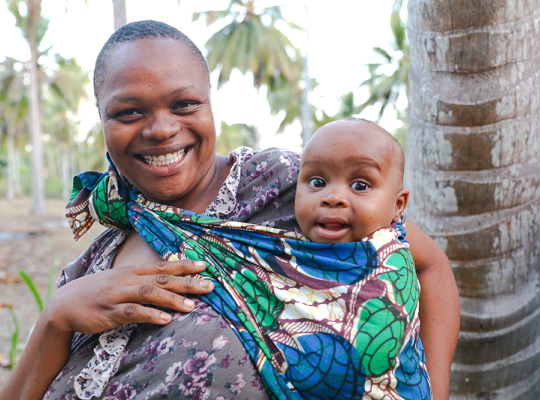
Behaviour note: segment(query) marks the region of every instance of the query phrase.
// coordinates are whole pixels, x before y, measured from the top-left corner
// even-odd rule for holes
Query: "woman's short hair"
[[[165,23],[152,20],[146,20],[129,23],[123,26],[117,30],[111,35],[102,48],[96,60],[94,72],[94,94],[98,102],[98,95],[103,84],[105,69],[105,64],[107,53],[113,48],[120,43],[128,42],[140,39],[151,38],[167,38],[175,40],[185,44],[192,50],[192,54],[201,62],[205,69],[209,79],[209,70],[205,58],[198,48],[187,36],[177,29]]]

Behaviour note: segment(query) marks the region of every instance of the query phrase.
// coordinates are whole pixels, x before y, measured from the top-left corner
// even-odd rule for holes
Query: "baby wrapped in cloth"
[[[214,282],[215,291],[201,297],[221,314],[239,337],[257,368],[269,393],[276,399],[430,399],[431,395],[423,348],[419,338],[418,302],[420,290],[404,230],[398,225],[377,231],[361,242],[329,244],[314,243],[297,233],[244,223],[225,221],[148,201],[121,179],[112,164],[107,174],[85,173],[75,177],[73,193],[66,212],[76,236],[81,237],[97,219],[104,226],[121,229],[133,228],[165,260],[191,259],[206,261],[207,269],[201,274]],[[96,354],[79,375],[75,383],[77,395],[84,399],[99,395],[118,367],[124,349],[134,328],[133,324],[102,333]]]

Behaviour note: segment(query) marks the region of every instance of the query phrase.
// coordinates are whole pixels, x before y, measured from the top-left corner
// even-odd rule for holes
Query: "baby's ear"
[[[408,202],[409,193],[409,189],[402,189],[398,194],[396,200],[396,204],[394,217],[392,221],[392,223],[394,223],[398,222],[400,217],[402,213],[405,209]]]

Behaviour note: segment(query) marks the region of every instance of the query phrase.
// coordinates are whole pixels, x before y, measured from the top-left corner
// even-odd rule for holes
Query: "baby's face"
[[[408,190],[402,189],[401,172],[398,154],[395,148],[396,144],[374,124],[345,121],[340,121],[321,128],[309,142],[303,154],[298,181],[295,205],[296,216],[300,227],[305,235],[314,242],[328,243],[349,242],[360,240],[381,228],[388,228],[392,223],[397,221],[407,202]]]

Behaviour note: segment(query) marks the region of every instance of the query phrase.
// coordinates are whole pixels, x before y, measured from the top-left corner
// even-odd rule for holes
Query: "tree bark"
[[[15,198],[15,148],[13,134],[8,127],[7,142],[7,172],[8,178],[6,199],[9,201],[13,201]]]
[[[36,27],[40,17],[40,12],[41,0],[28,0],[28,40],[31,54],[30,65],[30,95],[32,151],[32,161],[31,166],[32,176],[31,199],[31,214],[45,214],[45,201],[42,171],[41,127],[39,100],[38,55],[36,37]]]
[[[410,162],[414,179],[411,218],[440,244],[450,258],[461,296],[461,333],[452,369],[451,390],[454,399],[540,399],[540,393],[540,147],[540,0],[409,0],[408,8],[411,55],[410,86]]]
[[[126,0],[112,0],[113,5],[114,25],[114,29],[115,31],[127,23],[127,21]]]

